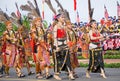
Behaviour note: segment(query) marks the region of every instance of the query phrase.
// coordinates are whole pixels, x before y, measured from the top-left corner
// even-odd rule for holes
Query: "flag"
[[[16,14],[19,19],[21,16],[21,14],[18,8],[18,7],[17,3],[15,3],[17,10]]]
[[[76,0],[74,0],[74,11],[76,11],[77,5],[77,4]]]
[[[44,21],[44,2],[46,1],[42,0],[42,18]]]
[[[80,23],[78,22],[80,22],[79,14],[78,10],[77,13],[76,22]]]
[[[17,17],[20,18],[21,16],[21,14],[18,9],[17,11],[16,14],[17,12]]]
[[[104,16],[106,19],[107,21],[109,16],[107,9],[105,5],[104,4],[104,8],[105,12],[104,10]]]
[[[118,1],[117,2],[117,16],[120,16],[120,5]]]

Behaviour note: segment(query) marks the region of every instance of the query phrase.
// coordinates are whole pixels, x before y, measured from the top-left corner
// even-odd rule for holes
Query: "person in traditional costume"
[[[66,22],[66,26],[68,38],[69,39],[68,46],[70,50],[70,59],[73,71],[74,77],[77,78],[78,78],[77,74],[75,72],[75,67],[76,69],[79,65],[79,63],[77,57],[77,49],[78,51],[77,43],[77,39],[78,41],[77,36],[75,32],[72,27],[73,27],[71,22],[68,20]]]
[[[54,55],[53,52],[54,54],[53,50],[54,48],[54,44],[53,31],[52,32],[53,28],[58,22],[57,18],[55,17],[47,32],[47,41],[46,41],[49,46],[50,52],[50,53],[54,59]]]
[[[23,30],[24,26],[20,26],[22,27],[19,27],[17,33],[18,31],[17,36],[18,41],[17,44],[18,48],[18,52],[20,56],[20,60],[19,58],[20,62],[20,65],[22,68],[25,62],[27,68],[28,74],[29,75],[35,74],[33,73],[35,72],[31,71],[31,64],[30,64],[28,59],[31,57],[32,57],[32,49],[30,45],[30,43],[29,36],[27,36],[24,34],[25,30]],[[26,31],[26,33],[27,33],[27,32]]]
[[[117,19],[116,23],[117,21],[116,25],[119,32],[120,34],[120,18],[118,19]]]
[[[36,62],[35,60],[36,66],[36,75],[37,73],[36,77],[39,78],[43,78],[44,70],[46,70],[45,77],[46,75],[46,79],[48,79],[52,77],[52,75],[50,75],[49,71],[50,61],[50,57],[47,45],[45,39],[45,31],[43,27],[42,20],[39,16],[38,18],[35,18],[33,22],[33,27],[31,31],[32,33],[33,31],[32,35],[33,33],[32,38],[33,42],[32,47],[35,58],[34,59],[36,58]]]
[[[5,67],[4,65],[4,61],[3,57],[4,59],[3,52],[3,48],[4,42],[3,37],[4,36],[0,37],[0,64],[1,62],[0,67],[0,79],[3,75]]]
[[[89,45],[90,41],[89,34],[89,24],[86,24],[86,26],[83,26],[83,29],[81,37],[82,44],[81,45],[82,49],[81,47],[82,51],[82,57],[84,58],[88,58],[89,50]]]
[[[70,60],[70,56],[69,49],[67,43],[68,42],[67,33],[65,28],[64,21],[65,18],[63,14],[59,14],[57,15],[58,21],[58,23],[54,26],[53,30],[54,36],[54,47],[55,45],[54,49],[55,47],[54,54],[54,65],[55,69],[54,67],[55,73],[54,74],[54,78],[58,80],[62,80],[60,76],[59,75],[61,71],[68,71],[69,75],[69,79],[73,79],[71,80],[75,79],[73,76],[72,68]]]
[[[37,78],[42,78],[40,66],[39,62],[37,60],[37,43],[38,31],[36,27],[36,22],[38,22],[36,21],[41,22],[41,18],[35,18],[33,21],[32,26],[30,30],[30,36],[31,40],[30,38],[30,43],[32,50],[32,57],[35,63],[36,77]]]
[[[38,53],[37,55],[39,63],[40,63],[40,67],[43,75],[44,74],[45,74],[45,78],[48,79],[52,77],[52,76],[49,72],[50,64],[51,64],[50,60],[50,56],[49,45],[44,41],[46,40],[40,39],[40,41],[37,49]]]
[[[9,69],[10,67],[14,67],[16,71],[18,77],[21,77],[19,78],[26,76],[21,72],[21,68],[19,64],[19,57],[17,45],[16,46],[17,41],[16,34],[12,27],[12,22],[10,21],[6,21],[5,23],[6,27],[6,31],[4,33],[6,39],[5,44],[6,42],[6,47],[7,48],[3,49],[3,53],[5,56],[4,55],[5,68],[5,72],[8,77],[9,73]]]
[[[90,49],[89,54],[90,54],[89,57],[89,66],[86,73],[86,77],[89,78],[90,78],[90,72],[95,72],[93,73],[101,72],[101,74],[100,74],[103,78],[107,78],[105,74],[104,66],[104,62],[102,53],[101,40],[103,40],[103,38],[102,33],[101,35],[97,28],[97,24],[95,20],[92,20],[90,21],[91,29],[89,32],[90,40],[91,41],[89,45],[89,51]]]

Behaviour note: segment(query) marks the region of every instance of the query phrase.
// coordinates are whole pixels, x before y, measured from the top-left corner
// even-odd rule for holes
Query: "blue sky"
[[[104,5],[106,5],[108,12],[110,16],[117,16],[117,6],[116,2],[118,1],[120,4],[120,0],[91,0],[91,7],[95,9],[94,10],[93,18],[97,20],[98,22],[103,16],[104,18]],[[26,4],[28,0],[1,0],[0,4],[0,8],[7,13],[8,14],[10,14],[12,12],[16,12],[15,2],[19,3],[18,4],[19,7],[22,4]],[[89,0],[77,0],[77,9],[79,13],[80,19],[80,21],[84,21],[88,22],[88,3],[87,1]],[[74,22],[76,21],[76,13],[73,8],[73,1],[75,0],[59,0],[61,4],[62,4],[65,9],[67,9],[70,15],[71,21]],[[52,20],[53,13],[52,12],[45,3],[45,20],[48,20],[46,21],[51,22]],[[37,0],[40,10],[42,9],[41,2],[42,4],[42,0]],[[52,4],[54,4],[53,6],[57,9],[58,9],[57,5],[54,0],[51,0]],[[23,11],[20,12],[25,15],[25,12]],[[6,12],[6,8],[7,8],[7,12]],[[33,0],[29,0],[32,1],[33,3]]]

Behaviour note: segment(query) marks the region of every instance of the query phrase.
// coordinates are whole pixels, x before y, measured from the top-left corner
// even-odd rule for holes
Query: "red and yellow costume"
[[[50,63],[50,57],[47,45],[45,39],[45,35],[43,25],[41,21],[41,18],[35,18],[32,29],[31,30],[31,43],[32,49],[34,60],[36,64],[36,74],[43,73],[45,68],[46,72],[46,78],[49,78],[50,77],[48,69],[49,69]],[[39,76],[38,77],[39,79]]]
[[[4,50],[4,46],[3,49],[3,53],[5,54],[5,58],[4,61],[6,62],[5,65],[5,72],[8,76],[9,74],[9,67],[13,67],[13,65],[15,69],[18,76],[18,77],[22,77],[25,75],[22,74],[20,69],[21,69],[19,62],[20,55],[18,53],[18,48],[16,44],[17,44],[16,34],[14,30],[12,28],[12,23],[9,21],[7,21],[6,24],[7,29],[4,33],[6,40],[4,44],[6,45]]]
[[[69,21],[66,23],[67,31],[68,38],[69,42],[68,40],[68,46],[70,50],[70,57],[72,68],[74,69],[79,66],[79,65],[77,57],[77,49],[78,51],[77,42],[77,37],[75,32],[72,28],[72,25]]]

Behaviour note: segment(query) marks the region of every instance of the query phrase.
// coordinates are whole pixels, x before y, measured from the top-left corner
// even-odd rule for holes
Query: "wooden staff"
[[[88,7],[89,17],[89,21],[93,20],[92,19],[94,8],[91,9],[91,2],[92,1],[88,0]]]

